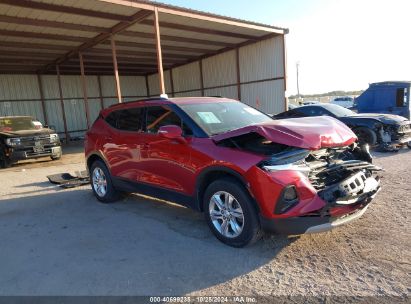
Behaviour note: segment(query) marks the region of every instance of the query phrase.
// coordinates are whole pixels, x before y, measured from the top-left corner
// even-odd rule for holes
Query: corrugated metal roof
[[[151,61],[156,61],[156,53],[152,11],[157,7],[159,11],[161,41],[165,66],[176,66],[215,54],[236,47],[271,36],[285,34],[288,30],[277,27],[183,8],[150,1],[138,0],[14,0],[0,0],[0,58],[7,58],[7,64],[0,65],[0,73],[30,73],[39,72],[54,73],[54,65],[59,63],[62,74],[78,74],[80,70],[67,63],[70,58],[77,59],[77,47],[82,47],[85,61],[93,59],[94,64],[86,65],[86,72],[106,74],[111,71],[103,65],[111,59],[110,45],[106,42],[112,32],[116,33],[117,51],[120,64],[119,70],[125,69],[121,64],[121,58],[143,57]],[[155,65],[151,69],[147,67],[137,70],[141,61],[128,63],[128,74],[133,74],[133,64],[135,68],[135,75],[155,73],[157,69]],[[101,67],[95,64],[101,60]],[[98,43],[96,48],[95,38]]]

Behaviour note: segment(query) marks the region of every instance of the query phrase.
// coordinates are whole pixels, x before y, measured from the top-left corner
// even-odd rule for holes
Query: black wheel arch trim
[[[259,213],[260,209],[257,202],[256,202],[254,197],[250,190],[249,183],[243,175],[237,171],[228,167],[220,165],[215,166],[207,167],[200,172],[196,179],[196,191],[195,195],[197,208],[195,208],[202,212],[202,200],[203,202],[202,195],[205,191],[207,184],[204,188],[202,183],[204,183],[208,175],[214,173],[222,173],[233,176],[235,178],[240,181],[242,185],[243,185],[253,201],[256,208]]]
[[[107,160],[104,156],[100,151],[94,151],[90,153],[89,153],[88,157],[87,155],[86,163],[88,171],[90,170],[89,161],[92,157],[97,157],[102,160],[108,169],[109,171],[110,169],[110,168],[109,164]]]

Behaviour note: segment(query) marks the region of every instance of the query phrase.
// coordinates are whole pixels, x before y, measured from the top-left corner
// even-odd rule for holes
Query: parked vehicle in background
[[[319,101],[315,100],[305,100],[300,103],[303,105],[308,105],[321,103]]]
[[[380,189],[379,179],[372,173],[380,169],[371,164],[371,156],[365,148],[356,144],[357,137],[347,126],[330,117],[295,119],[276,121],[261,112],[238,101],[223,98],[200,97],[194,98],[151,99],[115,105],[103,110],[86,135],[85,152],[93,192],[98,200],[106,203],[116,201],[126,192],[136,192],[179,203],[203,212],[211,230],[219,240],[231,246],[240,247],[256,241],[263,230],[286,234],[299,234],[325,231],[359,218],[366,210],[371,200]]]
[[[275,119],[318,116],[331,116],[341,121],[351,128],[358,137],[361,144],[368,144],[371,146],[377,146],[381,149],[390,151],[395,150],[400,146],[407,144],[410,149],[411,135],[411,122],[402,116],[385,114],[380,114],[366,113],[358,114],[346,108],[333,104],[318,104],[314,105],[304,106],[275,115],[274,116]]]
[[[411,81],[387,81],[370,84],[368,89],[363,92],[360,96],[356,98],[357,107],[358,113],[383,113],[399,115],[404,117],[410,120],[410,108],[411,96],[410,98],[411,85]]]
[[[62,155],[61,143],[58,134],[54,131],[46,127],[44,127],[36,120],[29,116],[9,116],[7,117],[0,117],[0,167],[3,168],[8,167],[12,164],[20,160],[50,156],[52,160],[60,159]]]
[[[354,107],[355,103],[353,102],[355,101],[353,97],[346,96],[344,97],[339,97],[335,98],[329,103],[334,104],[341,106],[345,108],[350,108]]]

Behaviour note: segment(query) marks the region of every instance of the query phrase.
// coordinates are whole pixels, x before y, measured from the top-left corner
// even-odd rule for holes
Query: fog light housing
[[[294,185],[290,185],[286,187],[285,187],[281,193],[280,197],[275,207],[275,214],[281,214],[287,211],[297,204],[298,202],[298,194],[295,186]]]

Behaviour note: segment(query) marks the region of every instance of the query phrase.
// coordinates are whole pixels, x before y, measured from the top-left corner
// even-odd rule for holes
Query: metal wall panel
[[[63,96],[65,98],[81,98],[83,97],[83,93],[81,80],[80,76],[64,75],[61,76],[61,81]]]
[[[78,99],[65,99],[64,102],[65,111],[68,131],[75,131],[88,129],[87,128],[86,118],[84,104],[84,100]]]
[[[100,76],[101,79],[102,95],[106,97],[112,97],[116,96],[116,90],[115,81],[115,77],[113,76]]]
[[[200,67],[198,61],[192,63],[184,65],[180,67],[173,69],[173,75],[174,91],[176,92],[190,90],[197,90],[201,88]]]
[[[28,100],[39,99],[40,97],[39,89],[36,75],[8,75],[4,74],[0,76],[0,100]]]
[[[26,116],[31,116],[35,118],[44,123],[44,119],[42,110],[42,106],[40,101],[12,101],[10,102],[0,102],[0,116],[19,116],[17,115]]]
[[[117,104],[118,103],[118,99],[116,98],[104,98],[103,101],[104,104],[104,108],[106,108],[114,104]]]
[[[244,82],[267,79],[279,77],[284,77],[283,55],[284,56],[282,37],[280,36],[274,38],[268,39],[239,48],[240,72],[240,81]]]
[[[159,96],[160,94],[159,82],[158,78],[158,74],[148,75],[148,80],[149,90],[150,96]],[[171,71],[168,70],[164,71],[164,77],[165,87],[166,93],[171,93],[171,83],[170,72]],[[174,76],[174,70],[173,72],[173,78]]]
[[[196,97],[201,96],[201,90],[196,90],[194,91],[178,93],[175,94],[175,97]]]
[[[44,98],[47,99],[58,99],[60,98],[59,93],[58,83],[58,79],[56,75],[41,75]]]
[[[202,61],[203,77],[204,87],[212,87],[222,85],[234,84],[237,82],[236,59],[236,51],[232,50],[218,55],[207,58]]]
[[[90,117],[90,124],[92,124],[98,116],[99,113],[101,109],[101,104],[100,99],[89,99],[88,101],[88,105]]]
[[[123,96],[147,96],[146,84],[144,76],[120,76],[120,78],[121,92]]]
[[[63,120],[62,115],[61,103],[59,99],[55,99],[57,100],[49,100],[45,101],[46,111],[48,118],[48,122],[49,126],[56,130],[57,132],[62,133],[64,132],[64,124]]]
[[[252,106],[257,108],[266,113],[275,114],[285,110],[284,80],[273,80],[275,81],[270,81],[255,83],[241,85],[241,90],[242,102],[246,103]]]
[[[204,93],[205,96],[220,96],[228,98],[237,99],[238,99],[238,93],[237,86],[228,86],[230,87],[226,87],[211,89],[206,89]]]

